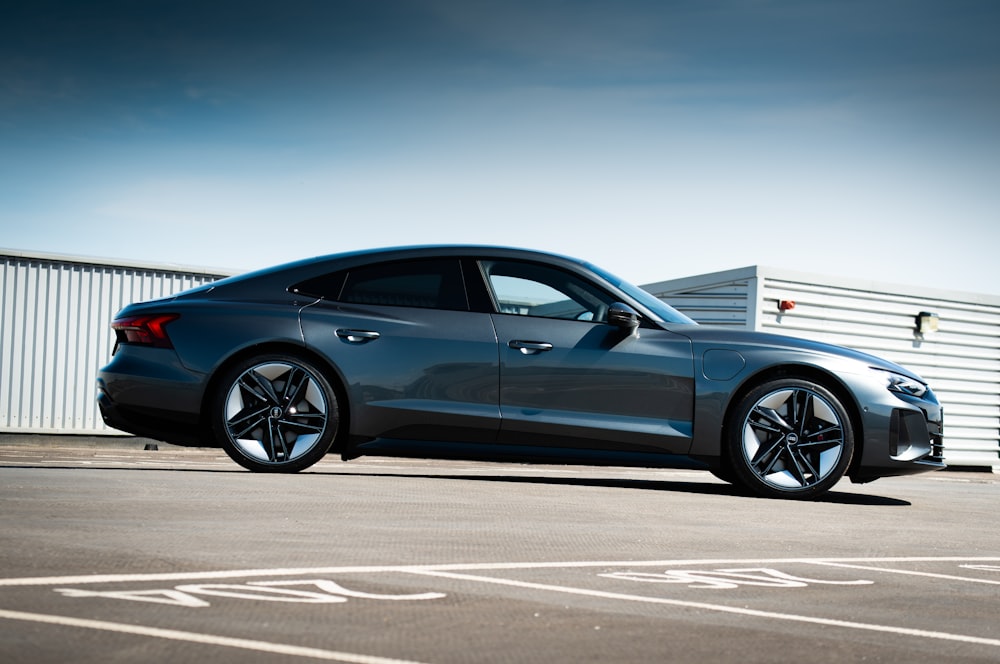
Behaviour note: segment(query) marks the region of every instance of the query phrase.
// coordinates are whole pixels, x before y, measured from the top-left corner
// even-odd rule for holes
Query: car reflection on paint
[[[896,364],[843,348],[781,336],[700,326],[644,291],[588,263],[547,253],[499,247],[443,246],[360,251],[305,260],[226,279],[160,300],[129,305],[111,322],[117,338],[111,362],[98,373],[98,401],[106,423],[121,430],[179,444],[221,446],[234,461],[255,472],[296,472],[334,451],[346,459],[375,455],[702,468],[762,496],[804,498],[820,496],[846,475],[856,482],[941,468],[941,407],[924,380]]]

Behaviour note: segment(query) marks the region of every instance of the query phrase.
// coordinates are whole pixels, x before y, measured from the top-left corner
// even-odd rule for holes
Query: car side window
[[[525,261],[482,261],[482,267],[500,313],[563,319],[606,322],[608,306],[613,302],[611,296],[596,286],[568,272]]]
[[[296,286],[295,291],[345,303],[444,309],[465,311],[469,308],[464,286],[460,261],[456,259],[430,259],[384,263],[363,266],[310,280]]]

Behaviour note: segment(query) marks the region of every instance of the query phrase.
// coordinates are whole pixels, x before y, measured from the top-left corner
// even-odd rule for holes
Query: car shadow
[[[356,477],[361,476],[402,479],[415,478],[460,481],[506,482],[511,483],[557,485],[673,492],[694,494],[743,497],[750,499],[771,500],[775,499],[761,498],[737,486],[723,483],[676,481],[657,479],[556,477],[491,474],[487,475],[428,473],[345,472],[314,466],[299,474],[303,475]],[[0,469],[13,468],[22,469],[114,471],[222,474],[238,474],[257,475],[239,467],[227,468],[167,467],[125,467],[116,465],[58,466],[35,464],[0,464]],[[911,502],[886,496],[830,491],[810,502],[866,506],[899,507],[910,506]]]
[[[365,472],[364,475],[386,478],[411,478],[516,483],[525,484],[564,485],[574,486],[674,492],[707,495],[734,496],[764,500],[775,500],[767,498],[760,498],[737,486],[721,483],[660,480],[649,480],[630,478],[587,478],[510,475],[479,475],[457,474]],[[910,502],[890,497],[834,491],[830,491],[810,502],[868,506],[899,507],[911,506]],[[318,471],[318,474],[328,474],[348,476],[356,476],[361,473]],[[786,499],[794,502],[798,500]]]

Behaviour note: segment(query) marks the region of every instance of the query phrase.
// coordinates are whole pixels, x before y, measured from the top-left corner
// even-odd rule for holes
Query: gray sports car
[[[160,300],[126,306],[111,323],[117,339],[111,362],[98,373],[98,400],[105,421],[114,428],[178,444],[222,447],[238,464],[257,472],[294,472],[308,467],[333,450],[346,460],[367,455],[703,468],[760,496],[813,499],[846,476],[857,482],[942,468],[942,409],[926,382],[898,365],[848,349],[788,337],[701,326],[644,291],[588,263],[557,255],[509,248],[450,246],[402,248],[346,253],[295,262],[223,280]]]

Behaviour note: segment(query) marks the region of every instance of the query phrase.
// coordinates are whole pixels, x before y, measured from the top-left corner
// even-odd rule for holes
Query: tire
[[[843,477],[851,461],[854,449],[854,436],[850,418],[844,406],[835,395],[823,386],[808,380],[794,379],[779,379],[760,385],[745,396],[732,411],[727,428],[727,444],[731,469],[738,482],[757,495],[777,498],[812,499],[828,491]]]
[[[225,451],[235,462],[252,471],[287,473],[298,472],[318,462],[330,449],[339,428],[339,406],[335,391],[323,374],[307,361],[293,355],[271,354],[253,358],[230,367],[220,378],[212,409],[212,433]]]

